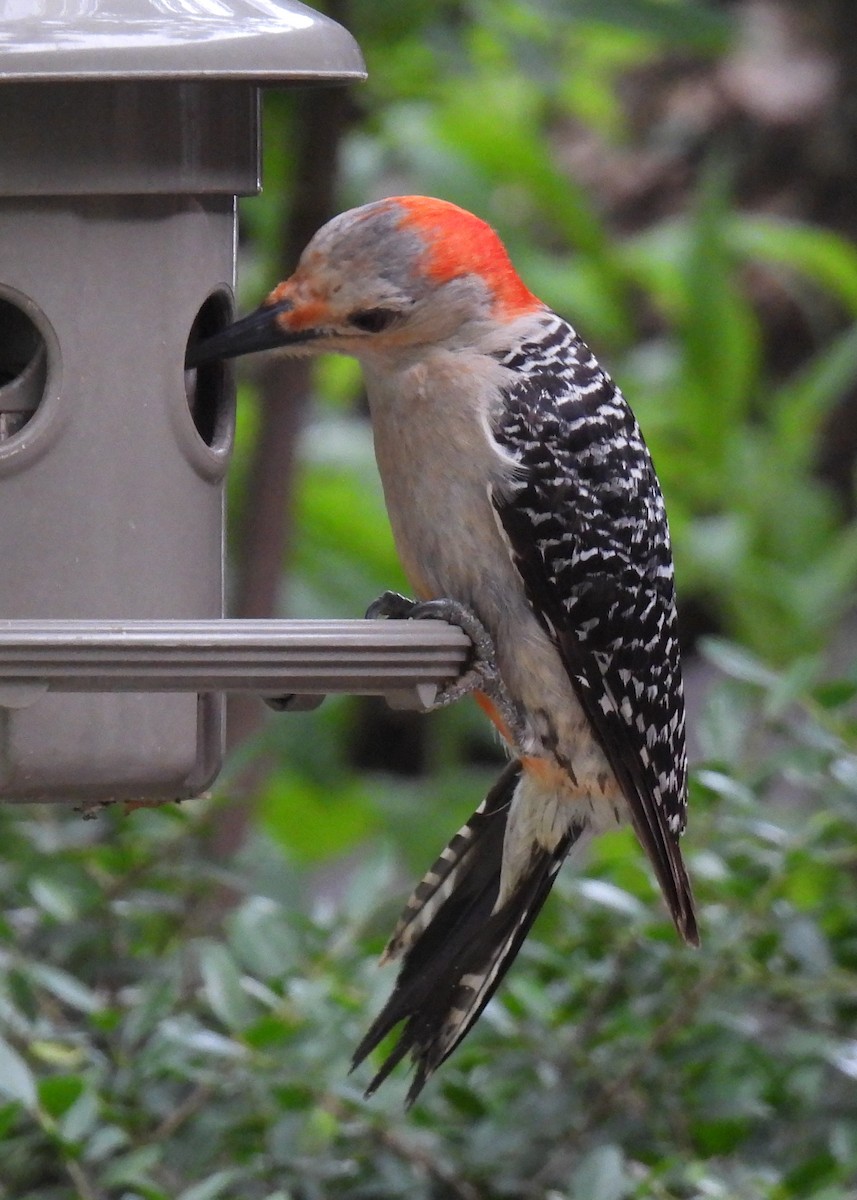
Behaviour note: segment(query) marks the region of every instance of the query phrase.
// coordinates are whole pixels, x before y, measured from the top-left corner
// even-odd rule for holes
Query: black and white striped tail
[[[373,1093],[408,1052],[417,1068],[407,1099],[411,1105],[432,1073],[453,1051],[474,1024],[507,971],[548,894],[558,870],[581,830],[573,827],[552,851],[534,845],[531,865],[512,894],[496,912],[507,817],[513,796],[521,776],[521,764],[511,763],[467,824],[457,833],[413,893],[395,929],[382,961],[401,958],[402,966],[391,997],[356,1050],[352,1064],[357,1067],[400,1021],[405,1023],[398,1040],[367,1088],[367,1095]]]

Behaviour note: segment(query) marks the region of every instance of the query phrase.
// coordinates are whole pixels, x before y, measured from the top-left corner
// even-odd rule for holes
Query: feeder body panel
[[[30,312],[45,341],[47,366],[36,412],[18,433],[0,442],[0,560],[15,567],[0,574],[0,615],[14,619],[210,619],[223,615],[223,481],[233,439],[230,381],[208,402],[224,409],[209,422],[210,443],[201,436],[188,401],[183,364],[188,334],[201,307],[218,288],[228,309],[233,279],[234,199],[222,196],[100,196],[0,200],[0,299]],[[190,695],[48,695],[22,708],[6,708],[0,719],[0,794],[17,799],[73,798],[78,800],[168,798],[200,791],[220,766],[223,700]]]

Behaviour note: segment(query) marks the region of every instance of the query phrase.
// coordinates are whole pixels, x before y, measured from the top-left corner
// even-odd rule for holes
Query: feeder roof
[[[365,78],[365,66],[357,43],[341,25],[294,0],[0,0],[0,82],[66,82],[98,80],[241,80],[262,84],[351,82]]]

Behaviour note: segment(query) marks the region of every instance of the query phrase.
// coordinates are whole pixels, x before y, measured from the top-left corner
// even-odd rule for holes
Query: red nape
[[[509,319],[542,307],[542,303],[525,285],[517,274],[499,237],[487,223],[469,212],[447,201],[419,196],[396,197],[393,202],[405,211],[401,226],[416,229],[426,241],[427,249],[425,264],[426,273],[440,283],[471,273],[479,274],[493,292],[497,316]]]

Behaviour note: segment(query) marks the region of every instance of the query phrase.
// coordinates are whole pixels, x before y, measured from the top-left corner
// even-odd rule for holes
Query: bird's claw
[[[384,592],[367,607],[365,614],[365,619],[404,619],[413,616],[413,610],[419,606],[417,602],[397,592],[389,590]]]
[[[472,610],[460,602],[447,597],[421,602],[412,600],[395,592],[387,591],[368,607],[366,617],[372,619],[380,617],[396,619],[433,619],[445,621],[462,629],[471,641],[472,651],[468,667],[461,676],[439,687],[431,707],[435,709],[447,706],[476,691],[482,692],[490,697],[510,732],[521,727],[521,716],[508,693],[497,666],[494,644],[488,631]]]

